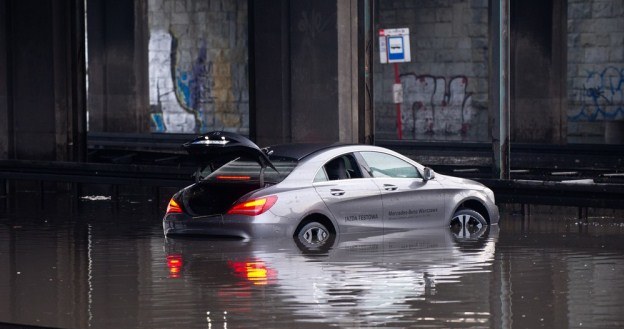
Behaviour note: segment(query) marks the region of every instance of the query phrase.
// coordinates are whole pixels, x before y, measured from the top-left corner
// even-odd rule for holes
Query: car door
[[[315,189],[326,205],[338,224],[341,233],[356,233],[374,230],[383,230],[383,209],[380,190],[371,177],[364,177],[353,154],[349,153],[333,159],[325,164],[319,171],[313,184]]]
[[[445,195],[440,185],[435,179],[426,181],[415,166],[395,156],[380,152],[359,152],[358,157],[364,161],[366,169],[373,178],[374,183],[379,187],[382,197],[384,228],[417,228],[432,227],[444,225],[447,216],[444,212]]]

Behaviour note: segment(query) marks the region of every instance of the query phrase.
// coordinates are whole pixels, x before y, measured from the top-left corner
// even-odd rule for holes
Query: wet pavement
[[[76,202],[48,202],[43,211],[29,206],[29,197],[21,198],[15,211],[0,211],[0,286],[0,322],[63,328],[350,328],[380,327],[479,328],[624,328],[624,219],[619,212],[599,211],[579,220],[574,208],[557,208],[553,211],[520,216],[514,207],[504,207],[500,225],[470,237],[458,237],[447,228],[336,237],[331,249],[307,249],[291,240],[258,239],[249,241],[197,238],[164,239],[161,228],[162,202],[145,197],[123,199],[116,204],[105,197],[91,196]]]

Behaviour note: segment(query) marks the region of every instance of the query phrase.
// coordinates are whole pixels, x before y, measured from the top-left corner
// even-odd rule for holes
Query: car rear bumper
[[[221,215],[198,217],[192,217],[185,214],[167,214],[163,220],[163,228],[165,236],[176,235],[200,235],[217,236],[236,237],[245,239],[263,237],[274,237],[292,235],[294,230],[291,226],[281,220],[273,218],[252,217],[239,215]]]

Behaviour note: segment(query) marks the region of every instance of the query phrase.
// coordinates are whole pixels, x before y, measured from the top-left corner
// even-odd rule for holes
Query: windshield
[[[246,159],[238,158],[222,166],[211,173],[208,167],[203,170],[200,174],[203,179],[209,181],[219,181],[223,182],[230,181],[259,181],[260,177],[261,167],[259,163],[255,161]],[[277,171],[270,167],[265,167],[264,180],[267,183],[277,184],[286,178],[293,170],[297,164],[296,159],[281,157],[270,157],[271,162],[276,167]]]

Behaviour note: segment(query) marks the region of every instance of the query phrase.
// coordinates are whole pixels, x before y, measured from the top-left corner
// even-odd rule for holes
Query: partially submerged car
[[[201,234],[244,238],[290,236],[309,246],[322,245],[334,234],[451,226],[457,235],[466,235],[481,230],[482,226],[497,224],[500,218],[492,190],[471,180],[436,174],[433,170],[389,149],[368,145],[321,144],[293,144],[272,146],[262,149],[243,136],[228,132],[209,132],[184,145],[185,149],[200,162],[195,183],[177,192],[170,200],[163,222],[164,235],[187,234]]]

